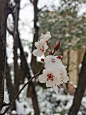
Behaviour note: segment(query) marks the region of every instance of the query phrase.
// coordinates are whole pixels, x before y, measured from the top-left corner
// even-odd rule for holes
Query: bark
[[[69,67],[70,63],[69,65],[70,57],[70,49],[68,49],[67,54],[67,70],[68,76],[70,79],[69,74]],[[68,88],[69,80],[66,84],[67,91],[68,93]]]
[[[16,93],[15,94],[15,89],[13,84],[12,83],[10,72],[10,68],[7,62],[6,63],[6,83],[8,91],[10,103],[12,101]],[[15,103],[11,106],[11,110],[15,110],[16,106],[15,108]]]
[[[6,51],[6,27],[7,13],[8,9],[7,11],[7,4],[8,0],[0,0],[0,105],[2,104],[3,103],[4,93],[4,81],[5,69],[5,65]],[[1,106],[0,106],[0,110],[1,110]]]
[[[81,103],[82,97],[83,97],[86,86],[86,52],[85,52],[83,60],[82,65],[81,71],[79,75],[78,85],[76,91],[74,95],[74,98],[72,106],[69,111],[69,114],[67,115],[77,115],[77,113],[79,110]]]
[[[32,45],[32,52],[35,48],[34,43],[38,41],[38,33],[39,27],[37,26],[38,18],[38,7],[37,6],[38,0],[34,0],[34,26],[35,32]],[[33,56],[32,54],[31,63],[31,67],[33,71],[34,74],[38,73],[37,72],[37,65],[36,56]]]
[[[19,90],[19,69],[17,61],[18,59],[17,49],[18,47],[18,35],[17,37],[18,29],[18,22],[19,16],[20,4],[20,0],[19,1],[19,3],[16,3],[16,6],[14,14],[14,36],[13,34],[14,42],[14,78],[15,90],[16,94]]]

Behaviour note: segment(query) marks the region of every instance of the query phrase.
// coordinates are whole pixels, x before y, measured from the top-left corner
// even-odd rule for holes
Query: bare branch
[[[47,5],[44,6],[38,10],[38,12],[42,11],[42,8],[43,10],[46,6]]]
[[[2,112],[2,115],[6,115],[5,114],[10,108],[17,98],[22,91],[32,80],[33,79],[42,73],[43,69],[40,71],[40,72],[35,75],[30,79],[28,81],[20,90],[16,95],[13,100],[12,100],[10,104],[6,109],[4,112],[3,114]]]
[[[32,0],[30,0],[31,4],[34,5],[34,1]]]

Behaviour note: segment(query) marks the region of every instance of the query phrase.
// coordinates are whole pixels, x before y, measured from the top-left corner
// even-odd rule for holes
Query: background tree
[[[86,32],[86,14],[79,15],[79,10],[82,4],[85,4],[85,1],[78,0],[67,1],[69,0],[62,0],[60,1],[60,5],[57,9],[55,6],[52,6],[52,10],[47,9],[41,10],[43,9],[38,9],[38,0],[30,0],[33,6],[34,10],[34,28],[35,32],[33,37],[32,50],[33,51],[35,47],[34,48],[34,44],[38,39],[38,30],[39,34],[44,33],[49,30],[51,32],[52,36],[51,40],[52,44],[51,48],[59,41],[61,41],[61,46],[59,50],[60,51],[55,54],[59,54],[63,55],[66,60],[65,65],[67,65],[67,71],[69,74],[70,70],[69,65],[71,64],[70,59],[70,51],[85,47],[86,41],[85,37],[86,35],[85,30]],[[32,66],[33,73],[35,74],[40,67],[38,67],[36,57],[35,58],[32,54],[31,62],[31,68],[30,66],[25,58],[29,55],[25,51],[24,53],[24,48],[22,44],[22,40],[20,38],[20,32],[18,28],[19,26],[19,20],[20,4],[20,0],[15,0],[12,2],[9,0],[9,2],[7,1],[1,1],[2,6],[0,11],[2,15],[0,17],[1,24],[0,25],[0,39],[1,54],[0,52],[1,65],[0,63],[1,72],[0,91],[1,91],[0,95],[1,99],[0,104],[1,104],[0,109],[2,108],[3,104],[3,94],[4,90],[3,81],[4,75],[2,74],[4,70],[5,64],[5,56],[6,58],[5,51],[6,43],[5,39],[6,27],[6,23],[8,12],[11,16],[13,20],[9,23],[13,23],[13,27],[11,29],[7,24],[7,29],[10,35],[12,35],[13,41],[14,41],[13,46],[13,58],[14,62],[10,65],[7,60],[8,60],[9,56],[7,56],[6,63],[6,82],[9,95],[10,102],[11,102],[16,94],[19,90],[20,85],[24,84],[26,77],[28,81],[32,76],[31,69]],[[69,114],[73,113],[75,114],[78,112],[85,89],[85,70],[85,58],[86,56],[84,56],[81,72],[79,76],[78,88],[77,89],[75,95],[74,101],[72,107],[69,112]],[[27,91],[27,96],[32,98],[32,102],[34,110],[35,115],[39,115],[40,114],[35,87],[33,81],[29,84]],[[57,101],[54,106],[54,103],[53,106],[53,112],[55,112],[55,108],[56,108],[59,102]],[[11,109],[16,109],[16,104],[14,104]],[[48,95],[50,99],[48,100],[51,101],[52,96]],[[8,11],[6,12],[2,14],[2,10],[4,12],[4,10]],[[38,19],[39,17],[39,26],[38,28]],[[11,72],[13,72],[13,78],[11,73]],[[2,56],[2,55],[4,51],[4,56]],[[78,105],[77,108],[74,106]],[[66,52],[66,56],[65,54],[64,52]],[[18,100],[20,99],[18,96]],[[40,32],[39,29],[40,26]],[[20,62],[17,61],[20,60]],[[17,52],[19,51],[20,53]],[[3,61],[3,66],[2,64]],[[76,96],[79,95],[78,97]]]
[[[0,0],[0,110],[1,110],[3,106],[4,92],[4,82],[5,70],[5,66],[6,62],[5,64],[6,56],[6,24],[8,12],[7,8],[8,2],[8,0]]]
[[[26,58],[25,53],[23,49],[22,43],[21,41],[19,32],[18,27],[19,16],[20,6],[20,0],[18,1],[15,0],[15,5],[16,6],[12,6],[12,8],[14,7],[14,11],[11,11],[12,16],[14,25],[14,27],[13,28],[15,29],[12,29],[8,27],[7,28],[8,32],[13,36],[14,42],[14,53],[13,51],[14,55],[14,72],[13,70],[14,74],[14,85],[11,81],[10,85],[12,85],[11,89],[9,86],[9,82],[7,78],[6,81],[7,79],[8,90],[11,96],[10,97],[10,101],[12,101],[13,97],[19,90],[19,85],[24,83],[24,79],[27,78],[28,78],[28,81],[32,76],[32,75],[30,71],[31,71],[29,67],[30,67],[30,64],[28,67],[28,64]],[[39,109],[38,105],[37,98],[35,90],[35,86],[34,85],[32,81],[29,86],[29,91],[28,89],[29,95],[32,99],[33,106],[34,110],[34,114],[37,115],[39,115]],[[18,60],[19,58],[21,61],[21,62],[19,65]],[[20,54],[17,53],[18,49],[20,50]],[[12,94],[12,92],[14,89],[14,94]],[[9,75],[10,78],[10,70],[8,75]],[[15,108],[15,104],[13,108],[12,106],[12,109]],[[8,68],[9,71],[9,66],[7,66]]]
[[[39,34],[41,33],[45,33],[48,29],[51,32],[52,36],[52,37],[51,41],[53,45],[59,41],[61,41],[61,46],[63,47],[60,47],[58,54],[59,54],[63,55],[64,59],[64,62],[67,67],[67,73],[71,73],[69,72],[75,70],[73,69],[79,70],[78,67],[78,65],[75,69],[74,62],[73,64],[70,60],[70,51],[75,50],[82,48],[85,48],[86,41],[85,36],[86,38],[86,31],[85,33],[86,27],[86,15],[85,13],[81,15],[80,16],[78,11],[82,8],[81,4],[84,4],[85,1],[75,1],[61,0],[60,2],[60,6],[57,8],[56,6],[52,6],[52,10],[46,9],[41,12],[40,11],[39,20],[39,26],[40,24]],[[69,67],[71,65],[72,65],[74,66],[71,71]],[[78,70],[77,74],[79,72]]]
[[[62,54],[64,58],[64,51],[68,52],[67,53],[67,57],[66,55],[67,61],[66,63],[67,67],[67,71],[69,74],[70,55],[70,51],[72,50],[81,49],[79,48],[84,48],[86,44],[86,26],[86,11],[83,15],[83,12],[80,16],[79,14],[80,6],[85,4],[85,1],[80,1],[82,0],[76,1],[75,0],[73,1],[61,0],[60,7],[56,9],[53,5],[53,7],[51,11],[47,9],[41,12],[40,15],[39,21],[40,27],[40,33],[42,32],[46,32],[47,28],[53,35],[51,40],[52,44],[56,42],[61,41],[61,46],[62,46],[60,50],[59,50],[61,55]],[[76,115],[79,110],[79,108],[81,104],[82,97],[83,97],[86,86],[85,83],[86,82],[84,77],[86,77],[85,74],[85,68],[86,64],[85,63],[86,54],[85,52],[84,57],[82,64],[82,68],[81,71],[79,75],[78,84],[74,97],[73,105],[72,106],[69,112],[69,115]]]

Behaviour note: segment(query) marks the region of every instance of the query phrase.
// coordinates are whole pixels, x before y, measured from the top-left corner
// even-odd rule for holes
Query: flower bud
[[[60,55],[56,58],[61,59],[64,57]]]
[[[41,58],[41,61],[44,62],[44,60],[45,59]]]
[[[59,41],[54,48],[54,53],[59,49],[60,45],[60,41]]]

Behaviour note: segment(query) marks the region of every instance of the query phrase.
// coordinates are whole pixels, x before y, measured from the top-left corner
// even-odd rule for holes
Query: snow
[[[38,86],[36,88],[38,99],[40,110],[41,114],[40,112],[40,115],[47,115],[45,114],[52,115],[61,115],[62,112],[64,112],[64,115],[68,115],[68,112],[72,104],[73,100],[74,97],[69,94],[65,95],[64,93],[61,93],[62,92],[65,90],[62,88],[61,92],[60,91],[58,95],[54,92],[53,88],[43,89],[42,87]],[[27,88],[25,88],[25,89],[21,94],[19,101],[17,100],[16,99],[16,104],[17,110],[16,110],[18,114],[19,115],[21,114],[26,115],[30,113],[32,114],[30,115],[34,115],[34,110],[33,110],[31,98],[27,98],[26,95]],[[82,100],[81,104],[80,109],[77,115],[81,115],[86,114],[86,96],[82,98]],[[7,92],[5,90],[4,95],[4,102],[9,103],[9,96]],[[3,108],[2,112],[6,109],[4,108]],[[6,114],[4,115],[8,115],[10,114]],[[9,110],[8,113],[10,112]]]
[[[30,112],[33,113],[33,110],[26,101],[20,102],[19,102],[16,100],[17,113],[19,114],[23,114],[24,115],[30,113]]]

